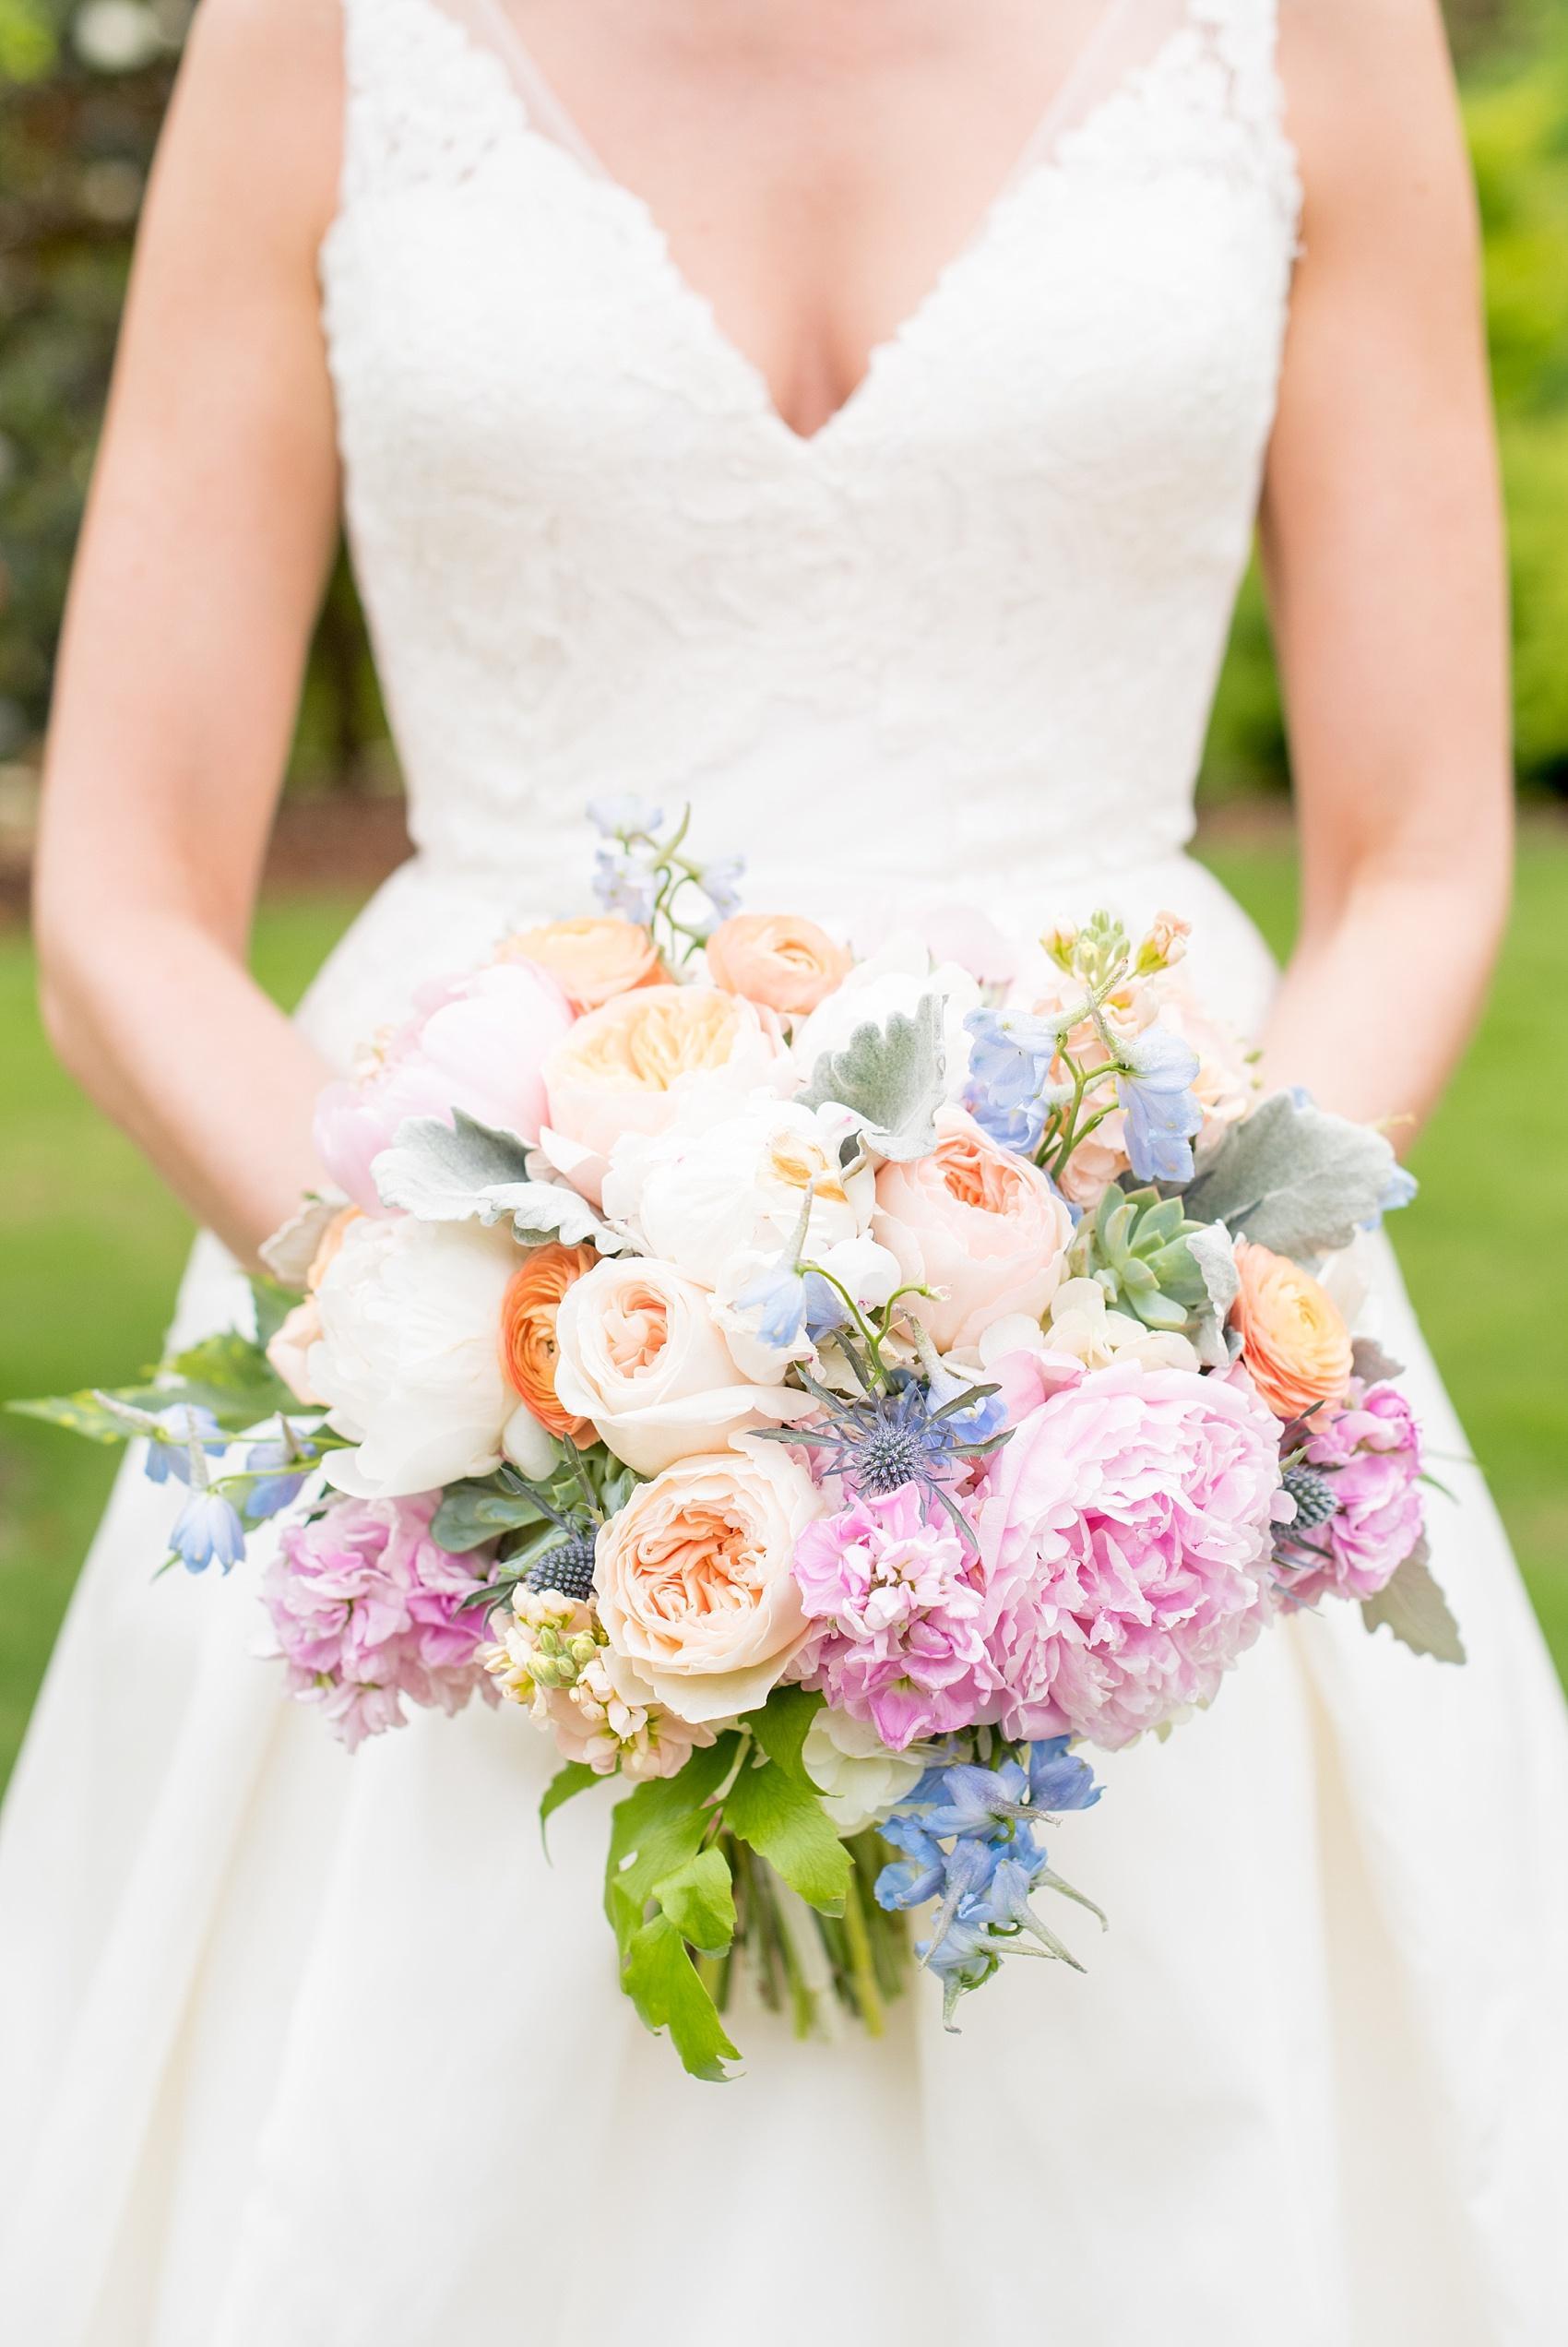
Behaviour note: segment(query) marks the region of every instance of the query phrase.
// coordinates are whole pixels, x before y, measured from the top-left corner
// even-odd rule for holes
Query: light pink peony
[[[482,1608],[460,1609],[479,1579],[472,1562],[444,1551],[429,1535],[439,1494],[402,1499],[336,1499],[319,1518],[288,1527],[263,1580],[262,1592],[292,1694],[322,1706],[336,1735],[352,1751],[366,1735],[405,1724],[403,1700],[452,1714],[463,1709],[476,1686],[492,1702],[497,1692],[476,1659],[490,1635]]]
[[[1320,1412],[1306,1448],[1307,1462],[1328,1477],[1338,1509],[1329,1522],[1289,1551],[1293,1559],[1304,1549],[1320,1553],[1323,1565],[1303,1574],[1291,1573],[1287,1585],[1291,1595],[1308,1603],[1332,1592],[1359,1600],[1378,1594],[1418,1545],[1423,1531],[1424,1511],[1420,1484],[1421,1452],[1420,1429],[1407,1399],[1395,1386],[1385,1384],[1353,1389],[1346,1405],[1330,1416]]]
[[[542,1063],[573,1025],[573,1008],[553,976],[532,962],[517,960],[429,983],[414,995],[414,1015],[366,1054],[350,1078],[329,1086],[321,1096],[315,1126],[316,1147],[330,1174],[358,1207],[372,1214],[385,1213],[371,1170],[375,1157],[391,1145],[404,1119],[419,1116],[450,1118],[454,1108],[533,1143],[545,1115]]]
[[[805,1684],[824,1693],[830,1706],[871,1725],[892,1750],[976,1722],[1001,1686],[983,1638],[986,1600],[981,1571],[947,1519],[928,1515],[915,1487],[906,1484],[886,1496],[860,1498],[847,1510],[807,1525],[795,1548],[794,1571],[803,1610],[819,1633],[802,1662]]]
[[[994,1715],[1011,1734],[1032,1738],[1069,1733],[1112,1749],[1212,1698],[1224,1674],[1256,1637],[1267,1617],[1273,1512],[1279,1483],[1277,1425],[1248,1387],[1182,1370],[1146,1370],[1129,1363],[1089,1373],[1044,1401],[1021,1423],[991,1468],[979,1531],[991,1583],[988,1650],[1006,1693]]]

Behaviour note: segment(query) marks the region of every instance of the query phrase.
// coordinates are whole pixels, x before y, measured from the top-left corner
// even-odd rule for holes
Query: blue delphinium
[[[252,1485],[244,1500],[244,1516],[253,1522],[262,1522],[290,1507],[303,1491],[316,1454],[315,1447],[289,1434],[286,1437],[256,1444],[247,1453],[246,1471],[265,1477]]]
[[[751,1329],[761,1342],[779,1352],[787,1352],[796,1344],[807,1321],[808,1299],[806,1280],[796,1266],[793,1248],[765,1267],[735,1293],[735,1308],[748,1316]]]
[[[657,835],[664,821],[663,810],[628,792],[593,799],[588,802],[587,812],[590,821],[606,838],[614,839],[639,834],[651,839]]]
[[[601,848],[596,853],[593,888],[602,911],[646,927],[654,916],[662,877],[649,849],[614,845]]]
[[[1088,1766],[1070,1753],[1066,1737],[1016,1747],[990,1765],[955,1759],[932,1766],[880,1829],[883,1837],[901,1855],[884,1868],[875,1886],[878,1902],[890,1911],[937,1903],[931,1933],[916,1944],[917,1957],[944,1983],[944,2024],[950,2028],[957,1999],[985,1983],[1026,1937],[1050,1957],[1082,1969],[1064,1944],[1047,1927],[1029,1903],[1032,1890],[1048,1887],[1100,1914],[1099,1910],[1052,1871],[1034,1829],[1048,1814],[1091,1806],[1100,1794]]]
[[[153,1483],[165,1483],[171,1477],[188,1485],[192,1479],[192,1443],[208,1456],[220,1456],[228,1447],[215,1414],[207,1407],[179,1403],[149,1414],[163,1435],[149,1434],[143,1471]]]
[[[194,1488],[175,1521],[171,1537],[171,1547],[191,1574],[201,1572],[216,1560],[226,1573],[244,1554],[244,1533],[239,1516],[231,1500],[213,1488]]]
[[[980,1126],[999,1145],[1031,1157],[1039,1148],[1050,1112],[1069,1097],[1070,1088],[1052,1081],[1051,1071],[1062,1042],[1062,1020],[1011,1009],[982,1008],[968,1013],[963,1023],[971,1039],[969,1075],[964,1103]]]
[[[1125,1147],[1134,1174],[1141,1180],[1181,1184],[1191,1180],[1194,1170],[1192,1139],[1202,1126],[1203,1114],[1193,1090],[1199,1069],[1198,1056],[1180,1037],[1157,1023],[1121,1044],[1128,1070],[1118,1077],[1118,1096],[1125,1116]]]

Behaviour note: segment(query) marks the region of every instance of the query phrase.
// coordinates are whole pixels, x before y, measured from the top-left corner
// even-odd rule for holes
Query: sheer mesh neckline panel
[[[654,203],[604,159],[533,54],[514,9],[504,0],[424,0],[500,66],[517,104],[517,131],[558,148],[613,200],[636,208],[681,297],[699,311],[728,362],[742,370],[768,423],[804,450],[828,439],[867,397],[880,367],[940,304],[951,282],[988,242],[1019,192],[1055,162],[1065,143],[1119,95],[1181,35],[1190,20],[1194,0],[1083,0],[1069,37],[1070,54],[1053,89],[1044,92],[1035,123],[968,226],[944,252],[932,256],[921,292],[887,332],[872,339],[849,389],[813,429],[791,423],[764,366],[721,317],[718,305],[677,254]]]

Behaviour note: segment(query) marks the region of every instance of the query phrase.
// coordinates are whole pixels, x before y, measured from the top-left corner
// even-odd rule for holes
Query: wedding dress
[[[349,1759],[256,1659],[255,1573],[154,1586],[171,1502],[129,1462],[74,1602],[14,1787],[0,1864],[0,2321],[18,2347],[609,2347],[1003,2337],[1066,2347],[1551,2347],[1568,2333],[1562,2243],[1568,1744],[1561,1699],[1503,1537],[1379,1242],[1378,1307],[1455,1498],[1431,1500],[1433,1556],[1470,1650],[1464,1671],[1416,1657],[1338,1606],[1265,1638],[1205,1716],[1105,1763],[1106,1799],[1052,1848],[1112,1920],[1075,1935],[1088,1972],[1012,1965],[944,2036],[923,1983],[881,2042],[799,2046],[766,2014],[742,2017],[748,2075],[722,2091],[693,2084],[618,1994],[598,1897],[605,1804],[585,1798],[555,1819],[546,1864],[534,1810],[554,1757],[515,1714],[423,1715]],[[1195,923],[1194,966],[1218,1012],[1255,1030],[1275,974],[1245,917],[1186,854],[1194,778],[1269,433],[1297,237],[1298,189],[1275,66],[1273,0],[1120,0],[977,232],[827,424],[801,438],[671,257],[646,206],[600,167],[540,87],[492,0],[345,0],[350,91],[342,203],[321,257],[353,546],[407,780],[416,852],[333,955],[301,1016],[339,1060],[429,972],[468,963],[505,923],[584,909],[586,798],[607,789],[695,804],[703,843],[749,854],[748,902],[834,917],[870,895],[912,908],[978,900],[1022,934],[1099,901]],[[204,1242],[179,1306],[184,1334],[244,1310],[233,1269]]]

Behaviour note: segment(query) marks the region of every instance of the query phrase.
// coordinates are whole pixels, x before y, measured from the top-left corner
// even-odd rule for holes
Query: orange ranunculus
[[[1241,1286],[1230,1316],[1241,1337],[1241,1357],[1263,1400],[1283,1422],[1343,1397],[1352,1371],[1352,1342],[1342,1314],[1321,1284],[1289,1259],[1243,1239],[1235,1250]]]
[[[552,1242],[531,1252],[510,1279],[503,1300],[500,1340],[503,1364],[509,1382],[547,1432],[586,1448],[595,1437],[590,1421],[565,1411],[556,1396],[556,1316],[567,1290],[595,1266],[600,1257],[591,1246],[569,1247]]]
[[[786,1016],[807,1015],[841,984],[853,966],[851,955],[814,922],[784,915],[739,914],[724,922],[707,941],[707,971],[713,984]]]
[[[497,960],[527,959],[544,968],[554,977],[578,1012],[589,1011],[622,995],[668,980],[653,940],[647,929],[618,916],[588,916],[540,925],[508,936],[496,952]]]

